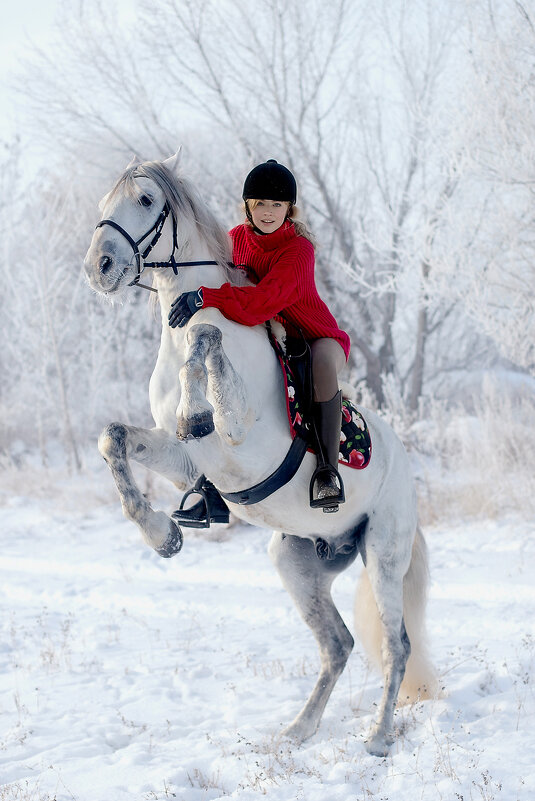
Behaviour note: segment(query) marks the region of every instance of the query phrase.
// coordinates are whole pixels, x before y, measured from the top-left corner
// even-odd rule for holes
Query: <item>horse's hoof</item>
[[[281,735],[290,740],[296,745],[300,745],[315,733],[316,729],[308,730],[299,722],[295,722],[290,724],[282,730]]]
[[[215,429],[212,412],[208,411],[195,415],[188,419],[179,419],[177,422],[177,438],[181,440],[186,440],[191,438],[200,439],[212,433]]]
[[[388,742],[389,738],[382,737],[376,734],[368,739],[365,743],[365,747],[368,753],[373,756],[383,758],[388,756],[390,750],[389,745],[392,744]]]
[[[183,542],[183,536],[180,528],[170,519],[169,533],[164,545],[159,548],[155,549],[158,554],[164,558],[170,558],[175,555],[181,550]]]

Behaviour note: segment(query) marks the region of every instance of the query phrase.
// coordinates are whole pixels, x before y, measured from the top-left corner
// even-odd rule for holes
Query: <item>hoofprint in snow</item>
[[[300,748],[280,737],[281,724],[292,717],[314,682],[318,667],[315,641],[294,610],[265,552],[270,533],[241,524],[219,530],[221,537],[188,531],[180,556],[165,561],[142,543],[136,529],[123,519],[115,502],[99,502],[87,479],[79,479],[52,501],[5,495],[0,510],[3,631],[0,646],[0,801],[129,801],[269,798],[273,800],[344,801],[351,799],[527,801],[535,796],[535,733],[533,728],[535,659],[534,525],[518,521],[488,522],[426,529],[432,573],[428,621],[431,649],[447,695],[396,711],[398,738],[388,758],[371,757],[362,745],[379,696],[380,678],[370,671],[358,648],[354,652],[328,706],[317,734]],[[356,564],[335,582],[334,597],[351,629],[354,586],[360,566]]]

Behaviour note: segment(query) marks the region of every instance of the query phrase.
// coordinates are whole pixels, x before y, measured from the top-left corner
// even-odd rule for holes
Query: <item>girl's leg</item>
[[[322,338],[311,342],[313,379],[314,387],[314,401],[319,402],[329,401],[338,392],[338,374],[346,364],[345,353],[340,344],[334,338]]]
[[[337,469],[339,452],[342,402],[341,393],[338,389],[338,373],[345,365],[345,354],[340,344],[332,338],[323,338],[313,342],[311,346],[312,354],[312,369],[314,388],[314,417],[320,448],[318,459],[318,467],[313,476],[311,484],[311,505],[316,508],[322,508],[324,512],[336,512],[344,499],[344,490],[342,481]]]

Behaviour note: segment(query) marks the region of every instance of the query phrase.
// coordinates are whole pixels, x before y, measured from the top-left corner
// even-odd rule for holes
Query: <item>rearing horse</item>
[[[142,271],[152,266],[153,289],[157,289],[162,317],[161,343],[149,390],[155,428],[145,429],[118,423],[107,425],[99,439],[99,448],[115,478],[125,516],[137,524],[146,542],[164,556],[172,556],[182,547],[182,532],[166,512],[153,510],[136,485],[130,467],[131,459],[171,480],[180,490],[190,486],[203,472],[223,494],[244,490],[271,475],[282,462],[292,442],[287,416],[280,368],[263,326],[246,327],[229,320],[213,307],[199,310],[185,328],[170,329],[167,320],[172,301],[181,293],[203,286],[218,287],[224,282],[243,283],[243,272],[231,266],[230,239],[187,180],[178,173],[178,154],[163,162],[132,163],[100,205],[103,217],[95,232],[83,266],[93,290],[114,296],[139,281]],[[275,529],[268,550],[285,587],[318,641],[321,659],[320,675],[310,697],[285,734],[300,742],[315,733],[329,697],[355,643],[333,602],[330,591],[333,579],[361,554],[365,566],[355,616],[367,646],[383,667],[384,690],[376,721],[365,745],[369,753],[385,756],[394,739],[393,714],[401,683],[403,700],[427,696],[434,688],[433,672],[425,654],[423,623],[427,578],[426,547],[417,525],[415,492],[407,454],[391,428],[371,411],[364,411],[374,445],[371,461],[362,472],[342,467],[347,500],[336,515],[326,515],[309,507],[309,483],[316,457],[308,453],[292,480],[264,499],[251,505],[228,503],[232,514],[257,526]],[[316,546],[319,540],[326,547],[322,553]]]

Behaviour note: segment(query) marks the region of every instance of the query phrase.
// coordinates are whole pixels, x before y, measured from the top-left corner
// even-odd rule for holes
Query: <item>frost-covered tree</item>
[[[148,418],[146,391],[136,391],[136,381],[139,388],[146,386],[157,348],[158,325],[147,308],[146,299],[134,294],[124,309],[110,309],[88,290],[81,267],[96,212],[87,202],[87,188],[74,163],[59,175],[44,170],[33,183],[25,184],[14,212],[3,215],[2,257],[0,261],[0,280],[2,287],[2,324],[0,338],[2,358],[2,389],[0,413],[4,437],[0,447],[8,447],[15,437],[40,449],[43,464],[47,462],[48,444],[51,439],[61,442],[69,469],[79,469],[81,465],[81,446],[90,434],[93,439],[110,412],[129,418],[130,413]],[[14,193],[19,185],[15,182],[9,186]]]
[[[189,142],[189,162],[203,193],[229,225],[236,220],[235,207],[244,174],[255,161],[275,156],[297,173],[301,203],[319,238],[317,282],[352,339],[354,376],[364,378],[379,404],[385,402],[383,379],[393,380],[413,411],[442,376],[471,364],[483,351],[476,332],[465,335],[459,295],[442,291],[452,254],[471,255],[477,240],[450,224],[459,201],[467,196],[463,143],[458,143],[460,75],[473,66],[468,57],[467,24],[482,19],[487,26],[488,11],[478,6],[469,19],[465,2],[450,2],[447,9],[428,0],[369,3],[365,0],[295,3],[270,0],[258,5],[244,0],[148,0],[141,5],[136,26],[118,26],[113,4],[66,5],[53,53],[33,51],[19,87],[52,147],[84,154],[84,167],[110,175],[134,152],[147,159],[172,153],[178,140]],[[459,347],[451,347],[451,330],[459,338]],[[481,198],[476,198],[476,220],[481,216]]]
[[[464,149],[465,190],[452,218],[452,224],[462,231],[464,240],[472,243],[470,250],[456,253],[454,260],[444,259],[454,277],[449,286],[450,297],[458,297],[477,327],[494,341],[499,350],[509,361],[535,374],[535,305],[533,291],[535,283],[535,217],[534,212],[535,180],[535,14],[531,4],[495,1],[484,5],[490,10],[485,27],[471,30],[470,46],[473,68],[462,99],[466,110],[458,134]]]

